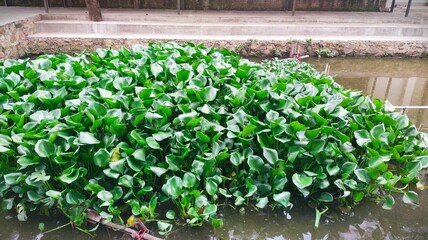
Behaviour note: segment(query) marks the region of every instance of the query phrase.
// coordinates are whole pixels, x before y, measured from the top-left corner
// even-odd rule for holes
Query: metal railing
[[[412,1],[413,0],[408,0],[408,2],[406,10],[405,17],[409,17],[408,16],[410,12],[410,9]],[[49,11],[49,1],[47,0],[43,0],[45,12],[48,13]],[[297,0],[293,0],[292,9],[292,17],[293,15],[294,17],[296,8]],[[180,15],[181,9],[181,0],[177,0],[177,14]],[[391,5],[390,10],[391,14],[394,10],[395,6],[395,0],[392,0],[392,4]],[[66,1],[64,0],[63,1],[63,7],[67,7]],[[8,5],[7,0],[4,0],[4,4],[7,8]]]

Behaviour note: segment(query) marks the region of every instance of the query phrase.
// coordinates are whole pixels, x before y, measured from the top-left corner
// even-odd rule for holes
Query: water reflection
[[[330,59],[323,58],[319,59],[312,59],[306,60],[320,71],[324,71],[326,64],[330,64],[330,74],[336,76],[336,81],[347,89],[361,90],[372,98],[378,98],[382,100],[387,100],[396,106],[428,106],[428,59],[346,59],[340,58]],[[418,128],[428,132],[428,109],[409,109],[405,112]]]

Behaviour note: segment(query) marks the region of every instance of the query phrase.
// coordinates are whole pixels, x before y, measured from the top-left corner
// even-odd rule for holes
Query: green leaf
[[[203,133],[199,131],[197,131],[196,134],[197,138],[199,138],[202,142],[209,143],[211,140],[208,136]]]
[[[78,139],[80,144],[89,145],[95,144],[99,144],[100,142],[100,141],[96,139],[92,133],[86,132],[80,132],[79,135]]]
[[[211,86],[207,86],[209,87],[206,87],[202,90],[201,95],[202,99],[206,102],[214,101],[216,99],[217,95],[217,93],[219,90]]]
[[[320,196],[317,199],[318,201],[323,202],[333,202],[333,200],[334,200],[332,195],[328,192],[322,192]]]
[[[42,139],[37,142],[35,146],[35,152],[41,157],[47,158],[48,157],[52,156],[55,152],[55,146],[51,143],[49,141],[45,140]]]
[[[195,186],[197,180],[194,174],[189,172],[186,172],[183,177],[183,186],[187,188],[193,188],[191,187]]]
[[[206,190],[209,195],[214,196],[218,191],[218,186],[216,182],[212,179],[208,179],[206,182],[205,187]]]
[[[175,215],[176,215],[174,210],[168,210],[166,214],[166,218],[170,219],[171,220],[175,219]]]
[[[129,175],[125,175],[121,176],[118,180],[118,184],[121,186],[128,187],[128,188],[132,188],[133,184],[133,177]]]
[[[1,206],[3,210],[11,210],[13,208],[14,198],[9,198],[7,199],[2,199]]]
[[[45,194],[50,197],[56,200],[59,200],[61,197],[61,192],[53,190],[50,190],[45,193]]]
[[[262,197],[264,198],[258,198],[257,201],[256,207],[261,208],[259,209],[263,209],[269,202],[268,198],[266,197]]]
[[[224,224],[223,219],[219,218],[217,219],[211,219],[211,224],[212,224],[214,228],[223,228]]]
[[[157,142],[158,140],[158,142],[171,137],[172,136],[171,132],[159,132],[152,135],[152,136]]]
[[[268,162],[272,165],[274,165],[278,160],[278,154],[276,150],[274,149],[267,148],[263,148],[263,155]]]
[[[182,186],[183,188],[183,183],[181,178],[176,176],[174,176],[167,180],[167,181],[162,187],[162,191],[168,196],[173,199],[177,198],[182,192],[183,191]]]
[[[395,203],[395,199],[391,196],[389,195],[387,196],[386,196],[384,200],[384,205],[383,203],[382,208],[386,209],[387,210],[393,209],[392,208]]]
[[[251,155],[248,158],[248,164],[252,170],[257,171],[257,173],[260,169],[260,168],[264,163],[262,159],[259,156]]]
[[[150,170],[154,173],[159,177],[160,177],[168,170],[160,167],[152,167],[154,166],[150,167]]]
[[[159,143],[152,137],[148,137],[146,140],[148,145],[149,145],[150,148],[155,149],[161,149]]]
[[[163,67],[158,63],[153,63],[150,65],[150,69],[154,77],[157,78],[162,71],[163,73]]]
[[[330,176],[333,176],[337,174],[338,172],[339,174],[340,168],[335,164],[328,164],[326,168],[328,173],[329,173]]]
[[[312,184],[312,177],[309,177],[302,174],[298,174],[296,173],[292,175],[292,180],[294,184],[294,185],[300,189],[306,188]]]
[[[217,211],[217,206],[213,204],[210,204],[206,206],[203,212],[203,215],[209,216],[215,214]]]
[[[363,147],[364,146],[371,142],[370,134],[367,130],[363,129],[353,132],[356,139],[358,145]]]
[[[355,169],[354,172],[357,177],[361,182],[368,183],[372,180],[371,179],[370,175],[368,171],[364,169]]]
[[[85,196],[81,193],[76,190],[72,189],[66,195],[66,202],[69,204],[74,205],[78,205],[84,202],[85,198]]]
[[[172,231],[173,225],[169,223],[158,221],[157,224],[157,226],[159,230],[159,234],[161,235],[165,235]]]
[[[278,194],[274,194],[273,197],[274,201],[275,201],[281,205],[285,208],[291,207],[293,205],[290,203],[290,199],[291,195],[290,192],[285,191],[283,192]]]
[[[62,174],[59,178],[62,182],[69,184],[73,183],[75,181],[79,178],[79,170],[74,168],[69,168],[65,170],[64,170]]]
[[[6,184],[11,185],[15,185],[19,183],[18,180],[22,175],[22,173],[18,172],[13,172],[15,173],[10,173],[6,174],[3,176]]]
[[[410,204],[419,205],[420,201],[419,200],[418,194],[416,192],[412,191],[408,191],[404,193],[403,198],[403,202],[407,204]]]
[[[106,149],[102,148],[103,149],[99,149],[94,155],[94,164],[99,167],[104,167],[108,165],[110,161],[110,154]]]
[[[113,194],[111,192],[104,190],[101,191],[97,193],[97,197],[101,200],[105,202],[107,202],[113,199]]]
[[[176,76],[178,81],[185,81],[189,79],[190,75],[191,72],[189,70],[182,68],[184,69],[182,69],[177,72],[176,71]]]
[[[241,164],[244,159],[239,152],[232,152],[231,157],[230,155],[230,160],[233,165],[238,166]]]

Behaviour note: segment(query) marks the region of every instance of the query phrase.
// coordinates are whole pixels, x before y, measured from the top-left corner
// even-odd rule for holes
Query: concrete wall
[[[5,25],[0,25],[0,59],[5,58],[16,58],[20,57],[24,55],[28,52],[29,48],[29,44],[27,36],[33,33],[34,25],[35,22],[41,19],[40,14],[39,16],[27,18],[27,19],[10,23]]]
[[[292,6],[292,0],[182,0],[181,5],[182,9],[200,10],[204,9],[219,10],[270,10],[274,11],[291,10]],[[296,10],[325,10],[330,11],[334,10],[351,11],[376,11],[380,8],[384,8],[386,0],[297,0]],[[137,8],[162,9],[173,9],[177,8],[177,0],[99,0],[102,8],[134,8],[134,2],[137,2]],[[68,7],[85,7],[85,0],[49,0],[50,7],[63,7],[64,3]],[[7,0],[9,6],[43,6],[43,0]],[[1,0],[0,5],[5,4]]]

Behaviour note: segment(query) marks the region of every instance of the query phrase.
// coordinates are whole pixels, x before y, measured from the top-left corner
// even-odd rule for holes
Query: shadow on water
[[[274,240],[297,239],[344,239],[348,240],[367,239],[428,239],[428,190],[420,192],[420,207],[412,207],[404,204],[397,196],[396,204],[391,211],[383,210],[379,204],[369,200],[362,203],[349,213],[342,213],[334,210],[322,219],[318,229],[313,229],[315,213],[305,202],[295,203],[295,207],[288,213],[281,210],[275,210],[265,209],[258,212],[250,208],[242,214],[237,210],[226,207],[219,209],[224,218],[224,227],[214,231],[212,227],[207,224],[200,228],[182,227],[177,227],[167,239],[208,239],[212,240],[221,239],[261,239]],[[320,71],[324,70],[326,63],[330,64],[330,74],[336,76],[336,81],[346,88],[360,90],[374,98],[387,99],[394,105],[398,106],[407,105],[428,105],[428,59],[352,59],[337,58],[333,59],[312,59],[306,60]],[[92,237],[68,226],[47,234],[40,234],[38,224],[43,221],[46,230],[60,226],[68,222],[65,218],[56,216],[50,217],[30,216],[28,222],[19,222],[11,211],[0,214],[0,239],[5,240],[26,239],[61,240],[88,239],[127,239],[123,235],[101,227],[97,231],[96,236]],[[426,132],[428,125],[428,110],[416,110],[406,112],[414,123],[418,126],[423,125]],[[424,175],[422,179],[427,182],[428,176]]]

